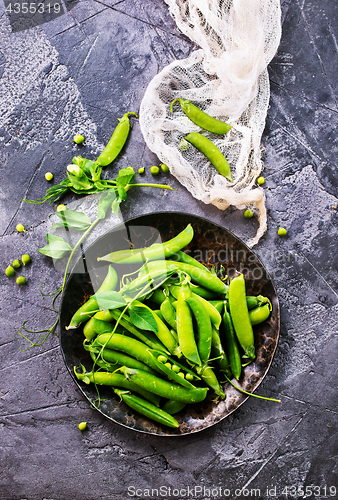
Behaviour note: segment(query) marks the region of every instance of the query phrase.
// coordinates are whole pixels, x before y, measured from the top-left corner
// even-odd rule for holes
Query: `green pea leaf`
[[[92,298],[93,298],[98,302],[99,306],[106,310],[110,310],[114,309],[119,308],[126,305],[126,302],[122,295],[118,292],[114,291],[109,291],[105,292],[99,292],[92,296]]]
[[[122,200],[117,198],[113,201],[113,202],[111,207],[114,214],[118,214],[120,204]]]
[[[77,211],[68,209],[68,210],[61,211],[56,213],[57,216],[62,219],[62,223],[55,223],[51,228],[65,227],[76,230],[84,230],[88,228],[91,224],[91,220],[87,215],[82,212]]]
[[[127,184],[128,184],[134,180],[135,176],[135,172],[130,168],[124,168],[126,169],[121,169],[118,174],[117,181],[118,184],[123,187],[127,186]]]
[[[108,209],[111,208],[112,204],[116,199],[116,195],[114,189],[109,190],[102,193],[99,199],[98,208],[98,218],[103,220],[106,216]]]
[[[119,196],[121,200],[122,201],[126,200],[127,196],[127,193],[123,186],[118,183],[117,184],[117,189]]]
[[[132,322],[137,328],[144,330],[149,330],[155,333],[159,332],[158,331],[158,326],[153,313],[145,307],[140,306],[131,304],[129,311],[129,315]]]
[[[68,172],[68,178],[73,188],[81,190],[85,190],[85,191],[89,189],[93,186],[93,184],[82,170],[80,170],[78,175],[72,175],[74,174]]]
[[[41,254],[45,255],[54,259],[61,259],[68,252],[72,250],[72,247],[65,241],[61,238],[57,237],[50,238],[54,235],[48,235],[47,239],[50,242],[46,246],[38,250]]]
[[[65,240],[61,237],[51,234],[47,233],[46,236],[47,242],[50,243],[57,241],[63,241]]]

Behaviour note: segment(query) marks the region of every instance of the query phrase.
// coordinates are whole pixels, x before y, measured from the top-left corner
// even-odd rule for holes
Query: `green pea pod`
[[[150,298],[151,301],[158,305],[161,305],[164,301],[166,298],[165,294],[163,289],[159,289],[159,288],[155,290]]]
[[[187,380],[179,375],[170,368],[164,363],[163,363],[158,360],[158,356],[162,353],[158,351],[157,352],[153,350],[150,354],[153,356],[153,360],[159,370],[157,371],[161,370],[163,374],[165,374],[168,379],[172,380],[180,385],[189,389],[193,389],[196,387],[192,384]]]
[[[78,380],[81,380],[87,384],[92,383],[99,385],[104,385],[113,387],[117,387],[133,391],[138,393],[150,401],[154,404],[158,406],[160,401],[160,398],[153,397],[155,393],[139,386],[119,373],[115,373],[99,371],[93,373],[91,372],[86,373],[83,366],[83,373],[79,373],[76,371],[76,367],[74,367],[74,372]]]
[[[218,148],[208,138],[203,135],[195,132],[188,134],[184,139],[189,142],[205,155],[211,163],[222,176],[233,182],[231,175],[231,172],[229,164],[224,156]]]
[[[223,399],[225,398],[225,393],[224,393],[220,384],[212,368],[211,367],[206,365],[200,373],[202,380],[210,387],[214,390],[215,394]]]
[[[204,400],[207,394],[208,388],[204,387],[197,387],[193,389],[183,387],[179,385],[142,371],[125,367],[121,367],[121,372],[130,380],[134,382],[139,386],[162,397],[187,403],[198,403]]]
[[[225,306],[223,317],[224,333],[228,356],[230,363],[231,370],[234,377],[238,380],[240,379],[242,369],[241,358],[238,341],[233,327],[232,322],[230,315]]]
[[[172,415],[177,413],[183,409],[184,407],[185,409],[186,404],[185,402],[181,402],[172,400],[168,400],[162,407],[163,410]]]
[[[250,310],[263,305],[267,303],[271,305],[270,306],[272,309],[271,303],[268,297],[262,296],[263,295],[260,295],[256,296],[247,296],[246,299],[248,309]]]
[[[97,311],[99,308],[98,304],[96,300],[92,298],[90,298],[78,309],[72,317],[70,324],[66,328],[66,330],[73,329],[77,328],[80,324],[87,320],[93,315],[94,311]],[[118,282],[118,276],[114,268],[110,265],[108,269],[108,272],[104,280],[97,293],[115,290]]]
[[[215,307],[220,314],[222,314],[224,306],[224,301],[222,300],[210,300],[209,302]]]
[[[130,129],[130,124],[129,115],[139,116],[134,112],[128,112],[123,115],[123,117],[118,119],[119,123],[115,129],[110,140],[96,161],[102,166],[106,166],[110,164],[118,155],[122,149],[127,139]]]
[[[212,329],[212,343],[211,356],[214,358],[219,370],[220,371],[230,375],[230,364],[221,341],[219,333],[217,329],[214,326]]]
[[[147,372],[155,374],[156,372],[147,365],[133,357],[126,354],[122,352],[105,348],[102,351],[101,356],[102,360],[112,364],[116,363],[120,366],[126,366],[130,368],[135,368],[140,369]]]
[[[256,308],[249,311],[249,315],[250,321],[252,325],[256,325],[261,323],[265,321],[270,316],[271,308],[271,303],[267,303],[264,305]]]
[[[208,312],[212,323],[214,327],[218,330],[220,326],[222,319],[221,315],[215,306],[209,301],[208,301],[202,297],[192,292],[192,296],[198,299],[200,303],[204,305]],[[170,290],[175,298],[178,296],[178,292],[180,287],[174,286],[176,287],[170,287]],[[173,307],[177,310],[177,301],[172,303]]]
[[[165,321],[169,324],[171,328],[177,331],[177,327],[176,312],[174,307],[173,307],[169,297],[169,295],[162,303],[160,306],[160,310],[163,317]]]
[[[108,334],[102,334],[97,337],[93,343],[93,347],[104,346],[104,348],[120,351],[144,363],[149,367],[159,373],[163,373],[162,372],[153,361],[153,357],[147,345],[140,341],[120,334],[116,334],[112,335]]]
[[[193,104],[189,101],[181,98],[177,98],[171,102],[170,107],[171,113],[173,109],[173,104],[178,101],[180,104],[183,111],[190,120],[197,125],[207,131],[218,134],[225,134],[233,127],[228,124],[209,115]]]
[[[114,388],[114,392],[121,398],[121,400],[133,409],[138,412],[155,421],[167,426],[174,428],[178,428],[179,426],[177,420],[168,413],[154,405],[135,395],[133,395],[126,391],[122,391]]]
[[[172,255],[171,260],[173,261],[177,261],[191,265],[192,265],[199,268],[204,270],[208,270],[203,264],[192,257],[188,254],[182,251],[177,251]]]
[[[177,317],[177,330],[180,350],[187,360],[192,363],[197,365],[201,365],[201,361],[195,340],[192,317],[189,307],[186,300],[191,294],[189,285],[182,285],[178,293],[177,302],[177,309],[176,313]]]
[[[245,280],[243,274],[241,274],[230,281],[228,296],[229,294],[229,304],[230,314],[237,337],[240,344],[245,353],[250,359],[254,359],[255,357],[254,336],[246,301],[245,288]]]
[[[228,289],[227,285],[216,276],[211,273],[206,269],[200,269],[195,266],[181,262],[177,262],[168,260],[167,263],[172,265],[176,265],[176,268],[184,272],[190,276],[193,282],[203,287],[220,294],[226,293]]]
[[[186,299],[186,301],[191,309],[194,317],[196,321],[198,333],[198,337],[197,346],[200,358],[202,363],[206,363],[210,357],[212,338],[212,326],[210,317],[208,312],[204,304],[193,296],[191,296]]]
[[[171,255],[180,250],[190,243],[194,236],[194,232],[191,224],[188,224],[185,229],[176,236],[167,242],[154,244],[149,247],[139,249],[123,250],[110,253],[105,256],[97,259],[116,263],[124,264],[129,263],[142,263],[148,261],[153,261],[163,259]]]
[[[115,320],[119,320],[119,325],[120,325],[131,333],[139,340],[144,343],[148,346],[152,348],[161,350],[166,352],[165,348],[158,338],[154,333],[150,331],[146,331],[142,332],[133,325],[130,319],[126,313],[120,319],[121,311],[116,309],[109,311],[101,311],[95,314],[94,318],[109,322]]]

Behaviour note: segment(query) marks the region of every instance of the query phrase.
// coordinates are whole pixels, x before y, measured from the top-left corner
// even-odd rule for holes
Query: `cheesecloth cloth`
[[[248,206],[257,207],[259,226],[256,236],[246,243],[250,246],[256,244],[267,228],[264,190],[254,184],[262,169],[260,141],[264,128],[270,93],[267,67],[278,47],[281,34],[280,0],[165,0],[180,30],[200,47],[184,60],[175,60],[154,77],[147,89],[140,107],[140,127],[147,145],[170,169],[171,173],[190,191],[193,196],[207,204],[211,203],[223,210],[231,205],[241,209]],[[180,142],[188,132],[201,132],[214,142],[227,159],[230,165],[233,179],[232,183],[218,173],[205,156],[191,145],[184,152],[179,149]],[[188,99],[207,113],[232,125],[232,129],[223,137],[202,130],[187,118],[177,102],[170,113],[170,102],[176,98]]]

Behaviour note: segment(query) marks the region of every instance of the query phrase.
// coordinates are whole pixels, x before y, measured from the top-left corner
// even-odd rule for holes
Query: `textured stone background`
[[[93,158],[109,138],[120,116],[127,110],[137,110],[150,78],[175,58],[185,58],[195,47],[178,31],[162,0],[142,1],[138,0],[106,1],[87,0],[69,4],[63,15],[37,28],[12,33],[4,5],[0,2],[0,209],[1,283],[0,376],[0,498],[4,500],[97,500],[126,500],[128,486],[142,488],[177,487],[230,488],[232,498],[269,498],[265,490],[277,487],[277,498],[304,498],[301,493],[282,495],[283,487],[309,488],[307,497],[330,498],[329,486],[337,486],[337,334],[338,313],[337,256],[337,199],[338,51],[338,7],[335,0],[283,0],[283,34],[278,52],[270,66],[271,100],[263,142],[269,229],[255,250],[274,279],[281,305],[281,337],[273,364],[257,393],[282,399],[281,405],[252,399],[218,425],[197,435],[165,439],[138,434],[111,423],[89,407],[67,372],[56,337],[50,337],[41,347],[24,353],[19,350],[20,342],[14,336],[25,319],[33,330],[55,321],[50,298],[39,295],[39,283],[45,282],[47,291],[59,287],[61,276],[48,259],[36,252],[43,245],[52,209],[48,204],[31,206],[20,201],[23,197],[37,198],[46,190],[45,171],[53,171],[56,183],[63,179],[65,167],[80,149],[72,143],[72,136],[80,131],[88,138],[80,153]],[[246,239],[255,233],[255,220],[245,220],[241,212],[229,210],[224,213],[198,202],[168,174],[160,179],[180,189],[174,193],[153,190],[131,192],[120,214],[124,218],[160,210],[181,210],[206,217]],[[127,149],[119,158],[116,169],[129,165],[150,167],[157,160],[145,145],[136,120]],[[30,285],[20,288],[3,274],[7,263],[29,251],[33,263],[24,270]],[[275,234],[279,224],[288,228],[288,237],[281,239]],[[27,232],[19,235],[14,229],[18,222],[25,224]],[[88,431],[81,433],[77,427],[80,421],[88,421]],[[209,499],[208,491],[189,498]],[[242,496],[235,496],[235,489],[244,489]]]

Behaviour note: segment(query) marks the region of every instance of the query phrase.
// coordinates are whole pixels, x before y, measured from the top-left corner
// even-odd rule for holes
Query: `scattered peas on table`
[[[17,224],[16,226],[16,230],[19,232],[25,232],[25,227],[21,224]]]
[[[257,182],[258,185],[263,185],[265,182],[265,178],[263,176],[259,176],[261,177],[258,177]]]
[[[81,144],[83,143],[85,139],[83,135],[78,134],[74,136],[73,141],[77,144]]]
[[[22,254],[21,260],[24,266],[26,266],[29,262],[30,264],[31,258],[28,254],[24,254],[23,256]]]
[[[281,236],[285,236],[287,234],[287,230],[285,228],[281,227],[279,227],[278,231],[278,235]]]
[[[140,174],[144,174],[145,170],[145,168],[144,167],[140,167],[138,170],[139,175]]]
[[[99,290],[74,313],[67,329],[82,327],[85,339],[83,345],[90,354],[94,364],[91,372],[82,367],[82,372],[74,366],[74,375],[85,384],[105,385],[112,387],[119,400],[140,414],[165,426],[177,428],[180,424],[173,416],[188,405],[203,402],[209,393],[211,398],[223,399],[227,396],[222,385],[224,378],[233,384],[228,377],[241,378],[245,366],[255,360],[255,343],[254,326],[269,318],[272,308],[269,298],[262,296],[247,296],[243,273],[231,279],[229,285],[202,264],[181,250],[193,240],[194,230],[190,223],[186,228],[169,241],[144,248],[129,250],[119,250],[98,258],[109,263],[108,273]],[[140,264],[140,268],[133,280],[117,279],[120,264]],[[225,328],[228,333],[224,338],[218,331]],[[147,267],[142,266],[146,259]]]
[[[17,269],[21,267],[20,261],[17,259],[15,259],[12,264],[13,267]]]
[[[66,210],[66,206],[63,204],[61,204],[57,206],[56,210],[57,212],[64,211]]]
[[[6,268],[5,273],[7,277],[11,277],[14,276],[15,272],[14,268],[10,265]]]
[[[47,181],[51,181],[53,178],[54,177],[52,173],[50,172],[46,172],[45,174],[45,178]]]
[[[18,278],[17,276],[16,283],[21,286],[22,285],[26,285],[26,278],[23,276],[19,276]]]
[[[154,165],[154,167],[153,165],[150,169],[151,174],[154,175],[159,175],[160,171],[159,167]]]
[[[247,218],[252,218],[254,214],[253,210],[251,209],[246,209],[244,213],[244,217]]]

